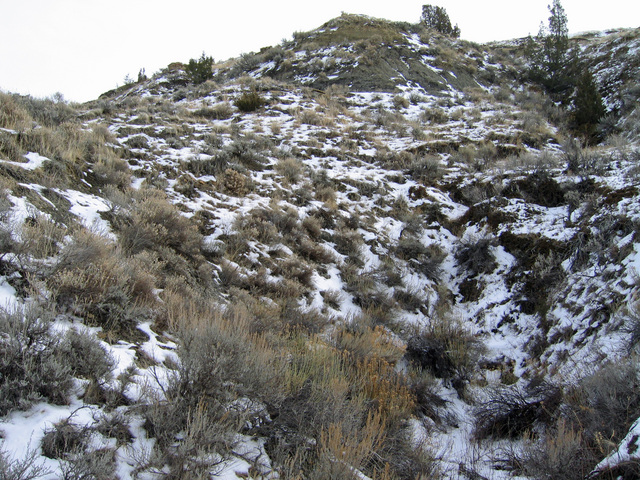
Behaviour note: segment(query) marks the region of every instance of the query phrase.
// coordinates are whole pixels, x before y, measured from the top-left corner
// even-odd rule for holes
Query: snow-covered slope
[[[519,79],[518,43],[481,46],[434,36],[411,26],[346,15],[289,42],[214,67],[214,80],[193,86],[179,63],[144,81],[109,92],[95,102],[74,107],[2,94],[0,169],[2,190],[0,300],[5,307],[1,327],[2,379],[0,472],[15,480],[21,468],[46,478],[153,478],[213,474],[220,478],[406,478],[542,478],[581,478],[637,468],[632,424],[640,411],[636,350],[639,336],[640,176],[633,80],[637,75],[637,30],[576,37],[603,92],[617,131],[598,147],[584,148],[568,137],[554,103]],[[253,108],[238,108],[251,97],[259,100]]]

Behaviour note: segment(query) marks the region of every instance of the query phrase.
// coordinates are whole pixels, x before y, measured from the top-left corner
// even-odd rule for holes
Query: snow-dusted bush
[[[33,305],[24,310],[18,309],[11,311],[0,310],[0,416],[5,415],[14,409],[27,407],[34,402],[45,400],[55,404],[63,404],[67,402],[73,386],[71,365],[63,356],[60,348],[61,338],[52,328],[46,311]]]
[[[439,158],[432,156],[425,156],[412,161],[408,169],[408,173],[417,181],[427,185],[431,185],[442,177],[443,173]]]
[[[493,248],[496,242],[494,238],[490,237],[474,237],[465,238],[456,248],[455,253],[455,258],[461,268],[467,271],[470,276],[476,276],[482,274],[488,274],[493,272],[497,265],[493,251]]]
[[[43,464],[39,462],[38,455],[38,451],[29,448],[22,458],[12,458],[3,451],[0,451],[0,478],[7,480],[35,480],[51,473],[50,469],[46,468]]]
[[[185,310],[181,296],[166,297],[172,313],[172,323],[179,346],[177,352],[180,360],[176,369],[169,373],[168,383],[161,385],[161,391],[149,390],[144,412],[147,435],[156,439],[149,468],[162,468],[165,462],[176,476],[186,471],[201,473],[215,471],[222,461],[228,457],[237,441],[237,431],[246,426],[254,416],[264,410],[264,402],[278,404],[281,398],[283,385],[283,365],[280,358],[262,337],[251,333],[250,319],[239,309],[224,315],[210,307],[206,299],[202,298]],[[154,459],[161,463],[157,465],[152,464]]]
[[[72,372],[73,376],[92,380],[99,382],[110,379],[112,374],[112,370],[115,366],[115,359],[111,357],[95,336],[95,335],[87,331],[79,331],[72,328],[67,331],[60,345],[60,352],[67,360]]]
[[[559,406],[562,397],[562,390],[553,384],[543,384],[527,390],[515,385],[499,385],[487,390],[486,397],[480,401],[475,411],[475,429],[474,434],[478,439],[495,438],[519,438],[541,423],[550,421],[555,409]]]
[[[461,394],[475,367],[484,348],[481,342],[463,326],[460,320],[447,314],[442,314],[433,318],[429,325],[415,333],[407,342],[406,358],[417,368],[428,371],[436,377],[446,379]]]

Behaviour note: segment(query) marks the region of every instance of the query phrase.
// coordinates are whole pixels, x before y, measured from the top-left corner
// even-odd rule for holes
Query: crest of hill
[[[267,47],[256,53],[243,55],[231,68],[220,68],[216,73],[218,78],[231,79],[244,75],[259,77],[267,76],[285,82],[299,84],[322,90],[333,84],[346,85],[353,91],[401,91],[408,87],[419,87],[429,94],[437,94],[450,89],[459,90],[480,85],[487,86],[495,80],[496,73],[504,68],[496,65],[490,55],[476,44],[443,36],[418,24],[391,21],[360,15],[344,14],[309,32],[295,32],[292,39],[274,47]]]
[[[249,76],[258,79],[267,77],[282,83],[322,90],[332,85],[347,86],[352,92],[402,92],[408,89],[421,90],[424,94],[437,96],[480,86],[484,88],[512,83],[518,76],[518,66],[498,48],[497,55],[478,44],[444,36],[419,24],[396,22],[360,15],[344,14],[309,32],[295,32],[292,39],[275,46],[266,47],[214,65],[213,80],[220,85]],[[172,63],[156,77],[169,92],[189,85],[183,62]],[[132,84],[104,93],[102,99],[112,98],[132,89]],[[152,78],[145,86],[152,89],[154,82]]]

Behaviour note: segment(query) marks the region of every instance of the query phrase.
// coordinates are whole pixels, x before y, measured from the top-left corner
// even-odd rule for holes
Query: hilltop
[[[212,66],[212,79],[195,85],[181,62],[80,106],[1,93],[0,115],[0,297],[7,308],[0,316],[0,390],[1,472],[11,480],[29,478],[245,478],[613,478],[638,474],[637,438],[640,398],[638,363],[640,263],[639,29],[582,34],[570,38],[594,77],[607,109],[601,143],[587,148],[570,134],[568,112],[525,77],[524,39],[481,45],[442,36],[418,26],[346,14],[310,32],[297,32],[291,41]]]

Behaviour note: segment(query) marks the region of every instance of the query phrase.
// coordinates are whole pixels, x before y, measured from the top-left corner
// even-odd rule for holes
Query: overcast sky
[[[419,20],[423,3],[444,6],[453,22],[459,25],[464,39],[480,42],[515,38],[537,33],[541,21],[547,25],[549,0],[439,0],[413,1],[329,0],[309,1],[275,0],[271,1],[203,0],[0,0],[0,90],[45,97],[60,91],[68,101],[85,101],[96,98],[102,93],[123,84],[126,75],[135,78],[142,67],[150,75],[171,63],[199,57],[203,51],[218,61],[280,43],[282,39],[292,37],[293,32],[311,30],[344,12],[415,23]],[[569,32],[640,26],[640,2],[636,0],[561,0],[569,21]]]

